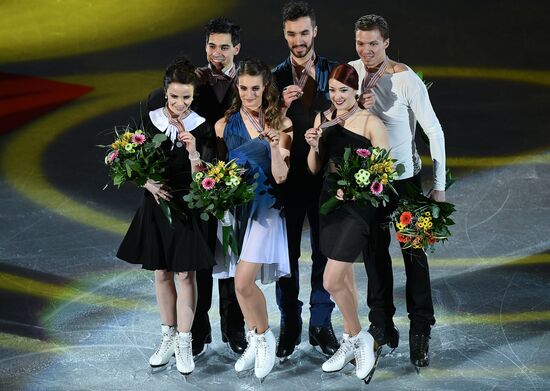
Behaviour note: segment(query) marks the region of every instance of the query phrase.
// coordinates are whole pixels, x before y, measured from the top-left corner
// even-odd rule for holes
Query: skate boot
[[[344,368],[347,364],[354,359],[354,345],[350,342],[350,338],[348,334],[344,333],[343,338],[338,349],[335,354],[322,364],[322,370],[328,373],[333,372],[337,372]]]
[[[254,330],[248,330],[246,336],[246,340],[247,344],[245,349],[243,353],[236,362],[234,366],[235,370],[237,373],[248,370],[254,368],[255,359],[256,341],[256,335]]]
[[[160,343],[153,355],[149,358],[149,363],[152,368],[156,368],[164,366],[168,363],[170,359],[174,354],[175,348],[175,344],[177,332],[174,326],[161,325],[162,338]]]
[[[350,342],[355,346],[354,353],[356,364],[356,376],[360,379],[364,380],[367,385],[372,378],[377,362],[381,350],[378,346],[371,334],[364,330],[361,330],[361,332],[355,336],[350,338]],[[376,348],[376,354],[374,353]]]
[[[419,373],[421,367],[427,367],[430,361],[429,352],[429,341],[430,337],[429,333],[420,333],[410,331],[409,335],[410,361],[415,366],[415,370]]]
[[[385,327],[381,327],[371,324],[368,331],[373,337],[379,346],[387,345],[390,349],[388,355],[393,353],[398,346],[399,342],[399,331],[396,326],[392,324],[391,326]]]
[[[269,328],[262,334],[255,334],[256,341],[255,358],[255,376],[262,382],[272,369],[274,365],[276,356],[276,340],[274,335]]]
[[[186,376],[190,374],[194,370],[195,366],[193,358],[192,349],[192,336],[190,332],[186,333],[182,332],[178,332],[176,339],[175,353],[177,370],[183,375]]]

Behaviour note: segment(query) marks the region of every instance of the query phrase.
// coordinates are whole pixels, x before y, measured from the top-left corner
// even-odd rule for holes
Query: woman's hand
[[[271,148],[274,149],[278,147],[279,143],[279,132],[272,129],[269,129],[262,133],[263,137],[265,137],[269,143]]]
[[[194,136],[189,132],[185,131],[187,132],[180,132],[178,135],[178,140],[183,143],[185,144],[186,149],[189,154],[192,154],[196,152],[196,140]]]
[[[171,193],[171,189],[167,186],[159,182],[151,180],[148,180],[143,187],[149,191],[153,196],[158,205],[161,199],[166,201],[170,201],[172,197]]]
[[[319,139],[321,132],[319,129],[315,128],[309,128],[305,133],[305,137],[306,141],[310,146],[311,147],[317,151],[318,149]]]

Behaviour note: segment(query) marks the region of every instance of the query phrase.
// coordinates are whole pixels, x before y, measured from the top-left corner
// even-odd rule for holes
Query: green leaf
[[[351,154],[351,148],[345,148],[344,154],[343,157],[343,161],[348,161]]]
[[[203,212],[203,213],[200,214],[200,218],[205,221],[208,221],[209,220],[209,216],[208,214]]]
[[[326,215],[334,210],[338,205],[341,201],[339,200],[334,196],[333,196],[323,203],[320,208],[320,213],[324,215]]]
[[[164,215],[167,219],[170,225],[171,227],[172,225],[172,218],[171,211],[169,205],[165,200],[161,199],[159,201],[159,205]]]

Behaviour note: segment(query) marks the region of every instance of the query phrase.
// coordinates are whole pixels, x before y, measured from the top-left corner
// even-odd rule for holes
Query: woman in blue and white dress
[[[285,181],[289,170],[289,161],[292,138],[292,122],[282,115],[279,108],[279,98],[269,67],[259,60],[249,59],[240,63],[237,79],[238,94],[225,116],[216,123],[215,127],[217,138],[226,146],[229,159],[236,159],[238,164],[243,165],[251,178],[256,174],[258,183],[255,199],[245,207],[237,208],[236,217],[236,225],[240,239],[238,262],[232,260],[228,263],[226,273],[230,278],[234,273],[236,294],[248,328],[247,337],[248,347],[235,365],[235,370],[239,372],[254,367],[256,376],[262,380],[271,370],[275,361],[275,338],[269,327],[265,297],[255,282],[259,278],[265,283],[290,275],[286,227],[280,204],[276,195],[277,185]]]
[[[164,76],[165,106],[149,112],[143,120],[146,132],[152,136],[163,132],[169,138],[160,145],[167,158],[163,183],[150,180],[145,184],[143,199],[117,252],[117,257],[132,264],[141,264],[144,269],[154,271],[156,296],[160,311],[162,338],[161,342],[149,361],[152,368],[166,365],[175,354],[177,370],[186,375],[194,370],[190,330],[193,322],[197,298],[195,274],[197,270],[210,268],[215,262],[208,240],[208,228],[206,223],[200,219],[196,211],[190,211],[183,200],[183,195],[187,193],[192,179],[191,173],[201,167],[201,159],[210,160],[215,156],[215,135],[205,119],[190,110],[197,78],[193,66],[187,59],[182,58],[177,60],[167,68]],[[172,214],[172,224],[168,221],[159,204],[160,199],[172,202],[180,212]]]

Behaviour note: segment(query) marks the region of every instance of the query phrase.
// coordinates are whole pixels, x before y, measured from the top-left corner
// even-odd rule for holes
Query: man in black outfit
[[[319,251],[319,196],[322,183],[322,175],[312,176],[307,169],[307,156],[309,149],[304,137],[305,131],[313,126],[316,114],[330,107],[328,87],[328,77],[332,69],[337,63],[316,55],[314,51],[314,39],[317,33],[317,29],[314,10],[306,2],[289,2],[282,9],[284,33],[291,55],[273,70],[276,84],[281,94],[286,115],[293,121],[293,140],[291,153],[290,170],[287,180],[282,189],[284,198],[291,273],[291,277],[278,280],[276,287],[276,296],[281,315],[281,325],[276,357],[284,359],[291,355],[301,340],[302,321],[301,317],[302,303],[299,299],[299,263],[302,229],[306,214],[309,222],[312,253],[309,341],[313,346],[319,346],[325,355],[333,355],[339,346],[331,325],[331,315],[334,305],[323,285],[323,276],[327,260]]]
[[[236,67],[234,63],[234,57],[240,52],[240,27],[226,18],[216,18],[211,20],[205,25],[207,66],[195,69],[196,74],[200,77],[200,82],[195,92],[192,107],[193,111],[204,117],[213,129],[215,122],[223,117],[232,102],[235,91],[233,87],[236,74]],[[238,354],[242,354],[247,345],[244,335],[244,319],[235,294],[234,278],[218,279],[222,341],[228,343],[231,349]],[[194,357],[200,356],[211,342],[211,328],[208,315],[212,302],[212,293],[213,287],[212,268],[196,272],[198,296],[197,306],[191,331],[193,336],[192,347]],[[148,101],[148,108],[153,109],[163,106],[165,102],[162,89],[152,91]],[[210,231],[211,235],[210,240],[212,249],[214,252],[216,237],[216,221],[211,219]]]

